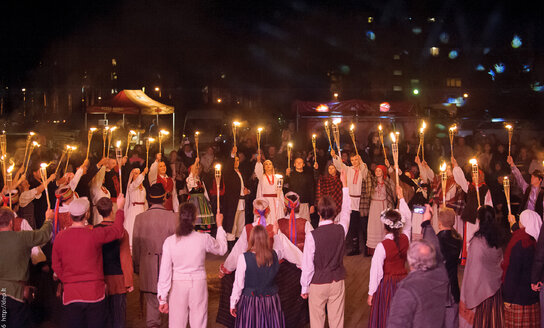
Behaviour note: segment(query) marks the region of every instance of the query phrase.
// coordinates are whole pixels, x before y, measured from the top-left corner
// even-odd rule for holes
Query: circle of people
[[[210,167],[215,158],[213,146],[201,157],[196,157],[188,140],[165,160],[160,152],[148,169],[136,151],[119,161],[105,157],[93,164],[88,158],[76,169],[57,178],[57,170],[44,181],[37,158],[32,158],[28,169],[22,166],[3,190],[4,207],[0,208],[0,283],[6,298],[8,327],[26,327],[52,316],[51,304],[60,303],[60,319],[66,327],[124,327],[126,320],[126,294],[134,290],[133,273],[137,274],[148,327],[160,327],[162,313],[168,313],[169,327],[207,327],[208,293],[205,265],[206,252],[227,257],[220,267],[221,291],[217,322],[228,327],[325,327],[344,327],[346,269],[343,264],[343,256],[372,256],[368,285],[369,327],[538,327],[543,317],[539,300],[544,279],[544,242],[541,233],[544,198],[541,152],[534,147],[521,147],[515,161],[500,143],[494,152],[490,141],[475,144],[480,150],[475,152],[459,137],[443,176],[432,169],[446,153],[438,138],[428,149],[431,165],[407,146],[400,159],[403,170],[382,157],[377,135],[372,134],[367,147],[361,152],[325,150],[295,154],[292,168],[287,166],[284,177],[276,174],[275,163],[283,162],[284,142],[277,153],[274,145],[261,153],[234,147],[225,159],[221,178],[215,179]],[[480,169],[472,170],[467,158],[472,154],[479,159]],[[512,196],[503,189],[504,175],[512,180]],[[461,288],[458,279],[458,264],[464,267]]]

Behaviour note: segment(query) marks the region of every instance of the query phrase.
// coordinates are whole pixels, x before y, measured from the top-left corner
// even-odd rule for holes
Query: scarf
[[[505,279],[507,270],[508,270],[511,253],[513,248],[517,243],[521,241],[522,248],[526,249],[531,247],[535,247],[536,243],[534,239],[526,232],[525,228],[516,230],[513,234],[510,241],[504,253],[504,257],[501,266],[503,270],[502,279],[503,284]]]
[[[290,200],[292,199],[285,198],[285,203],[286,207],[290,209],[289,228],[289,238],[293,244],[296,244],[297,238],[296,223],[295,208],[299,206],[299,200],[295,201]]]

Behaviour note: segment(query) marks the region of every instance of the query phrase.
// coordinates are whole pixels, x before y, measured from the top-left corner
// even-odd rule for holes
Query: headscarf
[[[386,179],[388,176],[388,171],[386,167],[386,166],[379,164],[381,165],[377,165],[375,170],[378,169],[380,169],[381,170],[383,174],[383,178]]]
[[[520,215],[520,222],[525,228],[526,233],[532,236],[536,240],[538,240],[539,235],[542,224],[542,220],[537,212],[530,210],[524,210]]]
[[[300,198],[299,195],[293,192],[289,192],[285,195],[284,200],[285,206],[290,210],[289,227],[289,238],[295,245],[297,240],[296,222],[295,209],[299,206],[300,202],[299,203]],[[289,197],[288,199],[289,196],[294,196],[296,200],[292,201]]]

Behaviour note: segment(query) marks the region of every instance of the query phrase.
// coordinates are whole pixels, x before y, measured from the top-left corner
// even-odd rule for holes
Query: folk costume
[[[389,208],[395,208],[395,180],[393,177],[389,178],[387,168],[383,165],[379,165],[375,168],[381,170],[383,174],[382,182],[379,182],[377,177],[375,175],[369,176],[365,185],[367,189],[362,191],[368,196],[364,198],[369,201],[368,227],[367,232],[368,233],[366,245],[369,250],[374,250],[383,239],[386,233],[380,218],[383,211]]]
[[[256,176],[259,182],[257,188],[256,198],[264,198],[268,202],[270,210],[268,217],[272,220],[271,222],[276,221],[284,210],[283,197],[283,191],[278,192],[277,183],[277,179],[274,174],[270,175],[264,172],[263,163],[257,161],[254,171]]]
[[[146,211],[148,207],[148,204],[146,198],[146,190],[143,185],[145,174],[141,173],[134,178],[133,179],[133,174],[130,175],[127,187],[126,193],[126,197],[124,209],[125,213],[125,218],[124,227],[128,233],[129,239],[129,243],[131,250],[133,243],[133,237],[134,223],[137,215]]]
[[[403,229],[396,242],[392,233],[387,233],[382,241],[377,245],[372,259],[369,282],[369,295],[373,296],[370,312],[369,327],[386,327],[386,321],[390,303],[395,293],[398,284],[408,273],[405,268],[407,252],[411,237],[411,212],[404,198],[399,199],[399,212],[402,219],[394,223],[384,215],[388,209],[381,213],[380,220],[381,223],[393,229]]]
[[[349,187],[342,188],[343,195],[341,212],[338,216],[338,224],[334,224],[334,219],[321,219],[317,228],[306,235],[303,254],[302,271],[300,281],[302,294],[308,294],[308,299],[310,315],[310,324],[314,327],[324,327],[327,312],[329,327],[344,327],[344,310],[345,288],[344,282],[346,273],[343,263],[345,248],[345,240],[348,230],[351,207]]]
[[[542,224],[541,218],[535,211],[525,210],[520,214],[520,222],[523,227],[514,231],[512,237],[505,250],[502,264],[503,274],[502,289],[504,304],[504,327],[531,327],[536,328],[540,327],[540,318],[539,293],[531,290],[531,271],[536,248],[536,240],[538,240]]]
[[[463,230],[463,248],[461,256],[461,265],[465,265],[470,244],[475,232],[479,229],[479,223],[477,219],[478,202],[477,195],[476,186],[474,182],[469,184],[462,170],[459,166],[453,167],[453,175],[456,182],[466,194],[466,204],[461,214],[461,218],[464,223]],[[486,205],[493,207],[493,203],[489,189],[485,183],[482,180],[478,185],[480,200],[479,202],[481,206]],[[483,180],[483,172],[480,170],[479,175],[480,179]]]
[[[176,190],[175,180],[168,176],[164,173],[159,172],[159,162],[155,161],[150,167],[148,176],[149,184],[150,186],[156,183],[161,183],[165,189],[166,195],[166,199],[164,203],[165,210],[166,209],[177,213],[179,210],[179,203]]]
[[[104,219],[99,213],[96,207],[98,200],[104,197],[111,198],[110,192],[104,185],[105,176],[106,172],[106,167],[104,164],[98,171],[91,181],[91,185],[90,189],[91,199],[93,205],[92,218],[93,225],[99,224]]]
[[[340,179],[340,175],[337,171],[335,175],[330,175],[328,172],[324,175],[320,176],[317,182],[315,201],[315,204],[318,204],[319,200],[324,196],[328,196],[332,198],[336,205],[336,215],[340,212],[342,205],[342,183]]]
[[[198,230],[211,231],[211,225],[215,224],[215,219],[210,203],[209,197],[204,181],[201,180],[199,176],[195,175],[191,172],[186,180],[187,184],[187,188],[189,192],[189,197],[188,202],[194,204],[197,210],[197,217],[195,225]]]

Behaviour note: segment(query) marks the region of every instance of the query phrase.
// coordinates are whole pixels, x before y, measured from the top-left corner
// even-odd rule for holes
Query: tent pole
[[[159,114],[156,114],[157,131],[160,131],[159,116]]]
[[[172,115],[172,146],[173,148],[171,149],[175,150],[175,140],[176,136],[175,131],[175,112],[173,112]]]

